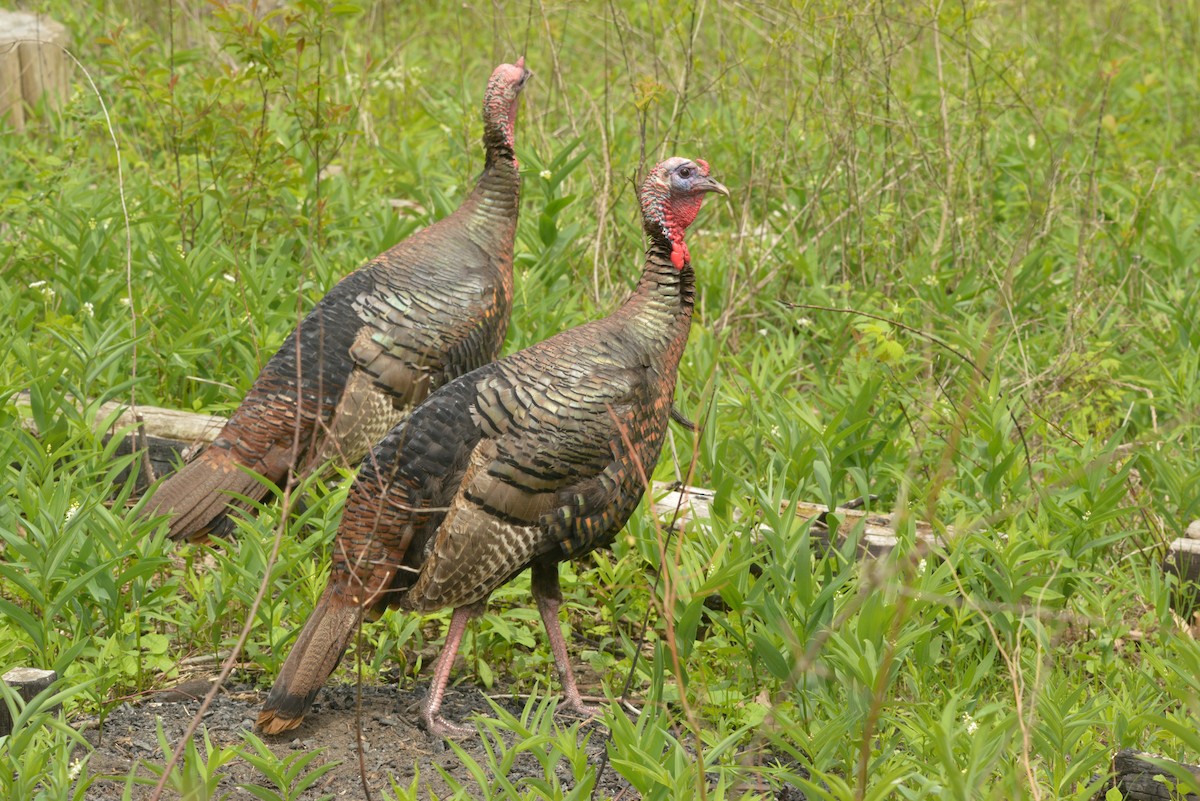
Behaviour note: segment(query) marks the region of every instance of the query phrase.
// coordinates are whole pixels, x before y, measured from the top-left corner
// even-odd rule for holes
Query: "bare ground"
[[[278,758],[300,750],[324,749],[308,769],[332,762],[340,763],[297,798],[314,800],[330,794],[337,798],[365,798],[356,737],[356,716],[361,720],[364,745],[362,759],[367,784],[374,799],[391,786],[391,777],[406,788],[418,769],[423,797],[450,795],[452,789],[438,770],[438,766],[470,791],[478,787],[457,754],[440,739],[433,738],[417,725],[417,710],[424,697],[425,686],[403,692],[394,686],[363,686],[361,717],[356,715],[356,686],[344,685],[324,688],[302,726],[281,736],[264,739]],[[116,801],[122,798],[127,776],[136,768],[139,776],[152,777],[143,762],[162,765],[167,761],[159,746],[155,728],[159,722],[171,743],[176,744],[201,704],[187,693],[166,692],[133,704],[124,704],[109,713],[102,726],[97,719],[77,722],[95,749],[87,768],[96,778],[86,796],[89,801]],[[243,732],[250,730],[265,693],[247,685],[234,685],[221,692],[202,721],[214,746],[243,745]],[[224,776],[214,798],[253,799],[239,784],[273,785],[255,767],[238,758],[220,770]],[[470,686],[449,690],[442,710],[450,720],[465,720],[474,713],[492,714],[486,698]],[[637,799],[637,793],[609,766],[601,777],[598,798]],[[530,754],[521,754],[507,777],[519,788],[524,777],[544,777],[543,769]],[[600,763],[604,749],[603,727],[598,728],[586,748],[591,765]],[[486,765],[484,748],[480,738],[464,738],[458,742],[480,765]],[[565,790],[575,783],[569,767],[563,763],[556,772]],[[516,714],[524,707],[521,700],[500,700],[498,704]],[[153,787],[134,786],[132,799],[149,799]],[[581,727],[580,738],[597,723]],[[570,723],[569,714],[563,713],[559,720]],[[208,688],[192,687],[195,696]],[[164,798],[178,797],[173,793],[164,793]]]

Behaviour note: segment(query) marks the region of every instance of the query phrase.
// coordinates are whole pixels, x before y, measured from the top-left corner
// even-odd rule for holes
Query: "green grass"
[[[717,489],[713,525],[670,540],[643,509],[612,548],[576,564],[567,594],[571,623],[593,643],[577,653],[619,695],[629,671],[647,712],[634,723],[613,711],[610,762],[648,798],[737,796],[761,781],[791,781],[818,798],[1091,798],[1114,750],[1129,746],[1200,762],[1200,648],[1170,603],[1180,588],[1161,568],[1162,545],[1200,514],[1200,186],[1200,7],[1197,3],[965,1],[927,5],[859,2],[459,4],[440,10],[298,0],[263,22],[234,4],[195,11],[129,0],[88,7],[51,0],[36,5],[67,25],[99,96],[77,68],[69,102],[21,135],[0,131],[0,417],[0,668],[21,664],[57,668],[68,713],[103,712],[129,693],[172,682],[179,657],[231,647],[261,582],[278,513],[269,509],[206,567],[172,561],[173,548],[131,513],[132,485],[114,479],[131,462],[93,432],[100,401],[121,399],[212,412],[230,411],[303,310],[365,259],[454,208],[480,165],[479,96],[492,65],[523,53],[536,74],[521,108],[517,148],[525,174],[509,352],[610,310],[633,284],[642,250],[633,186],[656,159],[675,154],[706,158],[735,197],[708,204],[688,237],[701,291],[676,401],[706,426],[697,443],[675,429],[656,475]],[[342,496],[335,490],[311,506],[307,539],[287,538],[244,650],[267,686],[319,592]],[[473,681],[525,691],[552,681],[552,664],[523,580],[501,590],[468,639]],[[870,493],[873,509],[901,513],[903,548],[875,565],[822,549],[780,505],[799,498],[837,504]],[[8,797],[72,798],[92,779],[52,759],[75,735],[40,705],[0,748],[0,791]],[[493,798],[507,791],[488,777],[510,757],[497,731],[544,738],[585,784],[595,779],[569,732],[532,707],[522,721],[497,713],[490,764],[469,766]],[[393,614],[366,630],[360,656],[368,680],[396,666],[411,681],[428,629],[420,618]],[[264,761],[261,797],[288,797],[307,762],[272,763],[252,739],[234,752],[191,756],[174,776],[210,782],[226,758]],[[554,766],[517,790],[525,797],[559,797]],[[953,536],[926,550],[911,537],[916,517]],[[632,662],[649,604],[649,656]],[[419,793],[398,777],[393,795]]]

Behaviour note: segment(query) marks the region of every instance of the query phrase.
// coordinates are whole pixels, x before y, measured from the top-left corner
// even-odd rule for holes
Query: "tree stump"
[[[45,16],[26,12],[0,10],[0,120],[6,120],[16,131],[23,131],[26,120],[37,102],[43,98],[47,107],[59,109],[68,95],[68,77],[71,66],[64,50],[69,44],[69,37],[64,26]]]
[[[1200,539],[1184,538],[1178,538],[1169,545],[1168,569],[1177,574],[1184,580],[1200,584]]]
[[[1180,587],[1173,605],[1178,609],[1182,609],[1184,614],[1195,607],[1196,602],[1200,599],[1200,520],[1190,522],[1185,537],[1178,538],[1169,543],[1163,569],[1180,577]]]
[[[14,668],[0,678],[4,683],[27,703],[39,693],[49,687],[58,676],[54,670],[44,670],[32,668]],[[14,722],[9,713],[7,704],[0,698],[0,737],[10,734]]]

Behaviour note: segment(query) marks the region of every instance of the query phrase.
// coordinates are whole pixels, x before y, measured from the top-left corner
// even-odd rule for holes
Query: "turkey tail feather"
[[[359,623],[362,608],[331,588],[327,588],[300,634],[289,655],[257,718],[257,728],[267,734],[277,734],[299,726],[317,693],[340,661]]]
[[[267,494],[268,488],[251,473],[241,468],[223,451],[210,449],[168,478],[155,492],[143,509],[142,515],[148,517],[160,514],[170,514],[169,535],[174,540],[198,540],[206,533],[226,534],[232,530],[232,523],[227,516],[231,502],[239,505],[234,496],[244,496],[259,501]]]

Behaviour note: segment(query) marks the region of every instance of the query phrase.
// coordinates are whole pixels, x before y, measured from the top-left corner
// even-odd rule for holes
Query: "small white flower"
[[[97,226],[97,220],[93,217],[89,219],[88,223],[90,230],[94,231]]]
[[[76,759],[71,762],[69,769],[69,780],[73,781],[77,780],[83,769],[83,761],[79,759]]]
[[[811,326],[813,322],[810,318],[803,316],[796,319],[795,323],[797,327],[805,328]]]
[[[963,713],[963,722],[966,728],[968,734],[974,734],[978,729],[978,725],[968,713]]]
[[[1027,138],[1027,146],[1031,149],[1035,147],[1037,140],[1035,134],[1030,133]]]
[[[232,274],[228,273],[223,273],[223,279],[231,283],[236,283],[236,277]]]
[[[925,558],[921,558],[917,565],[917,575],[924,575],[927,569],[927,562]]]
[[[44,280],[40,280],[32,282],[28,285],[30,289],[34,289],[42,287],[48,283]]]
[[[78,502],[72,502],[65,514],[64,522],[69,521],[75,517],[80,507]]]
[[[960,227],[962,226],[964,222],[964,218],[962,216],[958,216],[955,220],[955,224]]]
[[[131,307],[132,303],[131,298],[126,296],[120,299],[121,304],[127,307]]]
[[[82,313],[85,317],[90,318],[94,317],[94,307],[92,302],[88,301],[83,303],[81,309]]]
[[[1091,514],[1091,510],[1086,510],[1083,515],[1083,519],[1085,522],[1089,520],[1090,520]]]
[[[928,286],[933,287],[938,286],[940,282],[938,277],[933,274],[929,274],[922,279],[922,283]]]
[[[757,332],[759,336],[767,336],[769,332],[768,333],[768,329],[764,328],[760,328]]]
[[[551,171],[546,168],[539,173],[540,178],[545,180],[549,180],[553,177]]]

